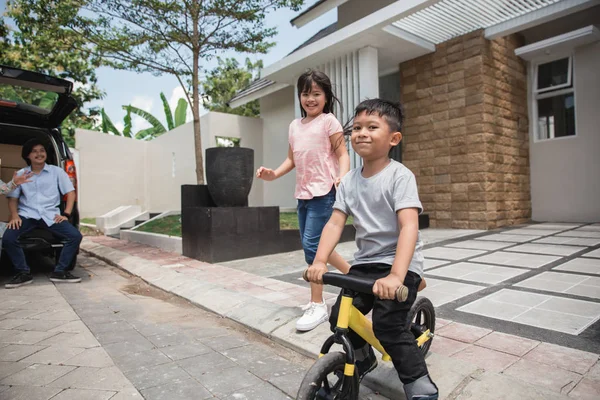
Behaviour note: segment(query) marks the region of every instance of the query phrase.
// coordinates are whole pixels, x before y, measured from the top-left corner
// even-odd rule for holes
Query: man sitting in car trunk
[[[23,250],[18,243],[18,238],[23,235],[38,227],[50,230],[55,235],[66,240],[54,271],[50,277],[50,281],[76,283],[82,280],[66,270],[76,255],[82,236],[78,230],[67,221],[73,208],[76,196],[74,187],[65,171],[56,166],[46,164],[47,152],[44,141],[32,139],[23,144],[22,157],[28,165],[21,173],[32,172],[29,183],[25,183],[7,195],[10,217],[8,228],[4,234],[2,241],[3,245],[15,268],[16,274],[9,283],[5,284],[5,288],[15,288],[32,282],[32,277]],[[67,196],[66,206],[61,216],[59,208],[61,193]]]

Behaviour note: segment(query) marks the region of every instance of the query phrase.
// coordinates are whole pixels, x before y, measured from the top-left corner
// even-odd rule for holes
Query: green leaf
[[[105,112],[104,107],[101,111],[102,123],[102,131],[105,133],[113,132],[112,133],[119,136],[123,136],[114,125],[108,116]]]
[[[154,127],[152,127],[139,131],[136,135],[135,133],[135,138],[139,140],[146,140],[150,137],[154,136]]]
[[[124,125],[123,136],[128,137],[133,137],[131,130],[132,130],[131,108],[131,106],[127,106],[126,109],[126,114],[124,118]]]
[[[162,123],[155,117],[150,113],[133,106],[127,106],[131,108],[131,112],[143,118],[150,123],[155,130],[155,134],[162,133],[167,131]]]
[[[180,98],[177,105],[175,113],[175,127],[181,126],[181,125],[185,124],[186,120],[188,103],[184,98]]]
[[[38,106],[45,109],[49,110],[53,108],[54,104],[56,103],[56,99],[57,95],[55,93],[51,92],[47,92],[41,99],[39,102]]]
[[[161,92],[160,95],[161,101],[162,99],[165,114],[168,128],[170,130],[174,129],[175,126],[173,122],[173,117],[171,109],[169,104],[163,92]]]

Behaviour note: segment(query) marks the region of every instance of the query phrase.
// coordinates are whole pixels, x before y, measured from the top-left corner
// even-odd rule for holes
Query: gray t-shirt
[[[399,229],[397,217],[397,211],[407,208],[416,208],[422,213],[422,205],[419,199],[415,175],[407,168],[397,161],[391,160],[389,164],[381,171],[372,177],[364,178],[361,173],[361,168],[352,169],[342,180],[338,188],[334,208],[354,218],[354,226],[356,230],[356,242],[358,249],[354,256],[354,264],[377,263],[393,264],[399,235]],[[423,243],[419,232],[413,257],[409,266],[409,270],[422,276],[424,260],[422,251]]]

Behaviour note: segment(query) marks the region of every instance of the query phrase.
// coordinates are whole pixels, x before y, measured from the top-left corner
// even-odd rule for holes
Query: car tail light
[[[76,168],[75,164],[73,160],[67,160],[65,164],[65,171],[67,174],[75,189],[75,193],[77,196],[77,179]],[[64,196],[64,200],[66,201],[66,196]]]

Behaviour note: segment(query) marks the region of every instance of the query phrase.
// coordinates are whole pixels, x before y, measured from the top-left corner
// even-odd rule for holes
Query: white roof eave
[[[381,32],[383,28],[395,21],[436,3],[441,0],[403,0],[391,4],[311,44],[264,68],[260,75],[264,77],[279,82],[283,81],[292,82],[295,75],[293,66],[307,59],[314,60],[311,64],[318,65],[339,55],[344,54],[351,50],[355,50],[369,44],[362,44],[360,38],[370,33]],[[428,42],[426,51],[430,53],[430,46]]]

